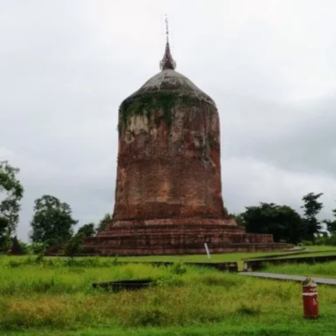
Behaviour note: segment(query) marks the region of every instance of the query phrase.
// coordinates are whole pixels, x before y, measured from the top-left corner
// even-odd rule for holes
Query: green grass
[[[280,315],[278,321],[273,321],[268,324],[258,323],[246,319],[238,321],[234,324],[224,322],[219,324],[192,325],[186,326],[157,327],[135,328],[122,328],[118,327],[98,328],[85,329],[80,331],[74,331],[38,330],[22,332],[3,332],[2,336],[96,336],[289,336],[308,336],[312,335],[317,336],[335,336],[335,321],[331,316],[327,318],[323,317],[315,321],[310,321],[301,319],[293,321],[289,324],[281,321]]]
[[[209,335],[238,335],[242,336],[263,335],[334,335],[336,324],[336,292],[334,288],[320,286],[319,291],[321,318],[317,321],[307,321],[302,318],[301,286],[297,283],[255,279],[233,274],[223,273],[207,268],[186,267],[180,264],[167,267],[156,267],[146,264],[117,264],[113,258],[83,258],[73,261],[66,259],[49,258],[38,264],[31,258],[0,257],[0,335],[15,336],[19,335],[26,336],[62,336],[153,335],[177,335],[186,336]],[[91,287],[92,282],[122,279],[138,279],[150,277],[158,281],[158,286],[134,292],[121,291],[116,293],[95,290]]]
[[[243,260],[247,258],[265,257],[271,255],[278,254],[282,254],[285,256],[288,254],[292,253],[292,251],[274,251],[272,252],[246,252],[236,253],[216,254],[212,254],[210,259],[208,259],[206,254],[202,255],[183,255],[161,256],[152,256],[130,257],[119,257],[118,260],[128,262],[202,262],[206,263],[225,262],[237,262],[240,270],[243,266]]]
[[[324,252],[322,251],[334,251],[332,250],[336,251],[336,247],[332,246],[306,246],[305,248],[310,250],[318,252],[320,251]]]
[[[311,276],[318,277],[332,278],[336,278],[336,260],[331,262],[311,264],[303,263],[286,264],[276,266],[272,265],[268,265],[262,270],[265,272],[284,274],[295,275]]]
[[[324,251],[308,252],[300,254],[294,255],[285,255],[278,258],[279,259],[296,258],[316,257],[321,256],[332,256],[336,255],[336,250],[333,251],[331,250],[327,251]]]
[[[155,256],[128,257],[119,257],[118,260],[123,261],[142,262],[140,261],[149,262],[159,261],[164,262],[176,262],[180,261],[187,262],[226,262],[241,261],[246,258],[251,258],[276,254],[285,254],[289,251],[282,251],[276,252],[254,252],[248,253],[244,252],[240,253],[213,254],[212,254],[210,259],[208,259],[206,254],[202,255],[189,255]]]

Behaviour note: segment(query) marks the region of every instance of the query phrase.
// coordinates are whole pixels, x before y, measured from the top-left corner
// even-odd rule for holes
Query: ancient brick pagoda
[[[145,83],[140,89],[124,100],[119,109],[119,147],[115,203],[113,219],[97,237],[85,238],[84,247],[87,252],[106,255],[205,254],[204,242],[207,244],[211,253],[242,251],[261,251],[287,248],[291,245],[273,243],[273,235],[263,234],[247,234],[226,211],[223,204],[221,188],[220,135],[219,117],[215,102],[186,77],[175,71],[176,65],[172,57],[167,34],[167,41],[164,56],[160,64],[161,71]]]

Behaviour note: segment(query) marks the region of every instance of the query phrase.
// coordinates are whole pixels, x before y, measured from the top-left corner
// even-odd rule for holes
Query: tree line
[[[275,242],[283,242],[295,244],[317,244],[336,245],[336,209],[332,210],[331,219],[321,220],[317,218],[323,208],[323,203],[319,200],[323,193],[310,192],[302,197],[302,215],[288,205],[280,205],[273,203],[261,203],[255,206],[247,206],[243,212],[238,214],[231,214],[240,226],[244,226],[247,233],[259,233],[272,234]],[[30,245],[19,243],[24,247],[33,249],[33,251],[57,245],[70,240],[76,242],[75,237],[94,236],[105,227],[106,223],[112,220],[111,215],[107,214],[97,223],[87,223],[83,225],[75,232],[75,227],[79,221],[73,218],[71,206],[51,195],[45,195],[35,200],[33,217],[30,223],[31,227],[29,235]],[[19,216],[24,189],[17,177],[19,169],[11,166],[7,161],[0,161],[0,251],[6,251],[11,243],[11,239],[15,234],[16,228],[19,221]],[[322,230],[324,223],[326,230]]]
[[[83,225],[75,232],[75,227],[78,223],[78,220],[74,219],[70,205],[51,195],[45,195],[35,200],[33,217],[30,223],[31,229],[29,234],[30,244],[19,242],[23,250],[31,249],[33,253],[38,253],[42,250],[80,236],[94,236],[105,227],[106,223],[112,220],[111,214],[106,214],[97,224],[93,223],[87,223]],[[7,161],[0,161],[0,252],[7,252],[12,243],[12,239],[15,234],[19,219],[19,215],[21,208],[21,202],[24,193],[24,189],[17,177],[20,170],[11,166]]]
[[[331,215],[332,219],[323,220],[319,220],[318,216],[323,208],[323,203],[319,200],[323,193],[316,193],[310,192],[302,197],[302,206],[303,214],[301,215],[294,209],[287,205],[280,205],[273,203],[261,203],[256,206],[249,206],[245,208],[245,211],[239,214],[231,214],[235,218],[238,224],[245,227],[247,233],[263,233],[272,234],[275,242],[282,242],[296,244],[315,244],[336,245],[336,209],[332,211]]]

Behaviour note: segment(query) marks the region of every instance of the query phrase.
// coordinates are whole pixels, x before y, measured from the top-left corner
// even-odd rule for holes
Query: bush
[[[181,275],[187,272],[187,269],[185,265],[181,262],[176,262],[178,263],[175,263],[171,266],[170,271],[173,274],[177,275]]]
[[[71,257],[72,258],[77,254],[81,252],[84,235],[83,233],[77,233],[66,246],[65,249],[65,253],[66,255]]]
[[[332,246],[336,246],[336,236],[334,233],[333,235],[327,236],[322,236],[317,238],[316,241],[316,245],[323,245]]]
[[[315,244],[311,241],[303,241],[299,243],[298,246],[312,246]]]
[[[44,243],[37,243],[33,242],[28,248],[28,253],[30,254],[37,255],[45,251],[46,249],[46,247]]]

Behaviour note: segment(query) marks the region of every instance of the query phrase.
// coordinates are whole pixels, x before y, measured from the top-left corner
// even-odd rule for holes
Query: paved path
[[[261,278],[271,279],[280,280],[287,280],[301,282],[305,280],[307,278],[304,276],[289,275],[281,274],[266,273],[256,272],[239,272],[240,275],[256,277]],[[336,279],[327,278],[311,277],[317,284],[319,284],[336,285]]]

